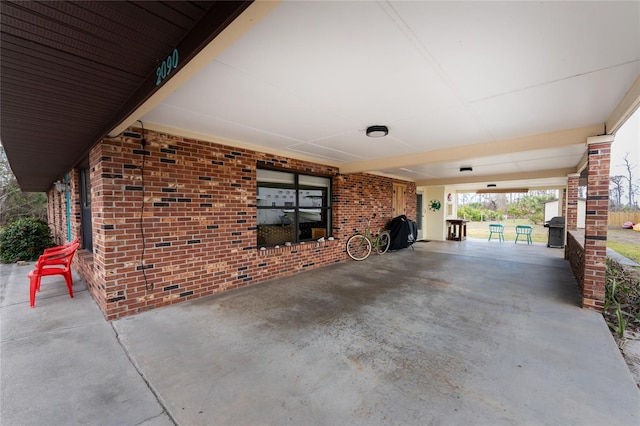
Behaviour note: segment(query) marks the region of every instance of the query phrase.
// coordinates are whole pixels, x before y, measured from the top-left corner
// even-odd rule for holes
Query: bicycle
[[[387,252],[389,248],[391,240],[391,236],[389,231],[385,230],[381,232],[376,236],[371,233],[370,222],[371,219],[367,219],[367,225],[363,234],[355,234],[348,239],[346,247],[347,253],[353,260],[360,261],[366,259],[371,253],[373,247],[379,255]],[[372,217],[376,217],[375,213]]]

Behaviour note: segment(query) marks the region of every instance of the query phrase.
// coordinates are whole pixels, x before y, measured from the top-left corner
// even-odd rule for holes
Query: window
[[[331,189],[331,178],[312,176],[294,173],[263,169],[257,169],[257,214],[258,235],[257,242],[258,246],[270,246],[283,244],[288,242],[293,243],[308,240],[316,240],[330,235],[331,219],[330,193]]]
[[[91,252],[93,251],[92,237],[91,196],[91,190],[90,171],[88,166],[80,168],[80,187],[81,209],[81,222],[82,226],[81,231],[83,248]]]

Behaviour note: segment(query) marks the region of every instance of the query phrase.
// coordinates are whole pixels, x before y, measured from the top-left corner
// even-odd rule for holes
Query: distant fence
[[[608,224],[611,226],[619,226],[626,222],[640,223],[640,212],[608,212]]]

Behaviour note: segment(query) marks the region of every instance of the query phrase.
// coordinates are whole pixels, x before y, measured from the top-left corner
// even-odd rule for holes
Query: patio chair
[[[531,226],[527,225],[517,225],[515,229],[516,231],[516,236],[515,243],[517,243],[520,236],[524,236],[527,242],[527,244],[532,244],[531,234],[533,229]]]
[[[30,307],[34,308],[36,292],[40,291],[41,280],[43,276],[62,275],[65,279],[69,293],[71,298],[73,298],[71,261],[80,244],[76,239],[73,242],[50,249],[46,249],[44,254],[40,256],[33,269],[28,275],[30,282]]]
[[[500,243],[501,242],[505,241],[503,231],[504,233],[504,226],[500,224],[491,224],[489,225],[490,231],[489,240],[490,242],[492,237],[495,233],[499,239]]]
[[[80,242],[79,238],[76,238],[76,239],[58,246],[56,246],[49,248],[45,248],[44,251],[43,255],[51,254],[57,251],[63,250],[76,244],[79,244]]]

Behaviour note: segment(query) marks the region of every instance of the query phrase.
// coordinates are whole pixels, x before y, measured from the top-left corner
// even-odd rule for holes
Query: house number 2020
[[[178,50],[174,48],[174,51],[163,61],[161,65],[157,67],[156,72],[157,78],[156,82],[156,86],[161,84],[171,73],[173,69],[177,68],[179,57]]]

